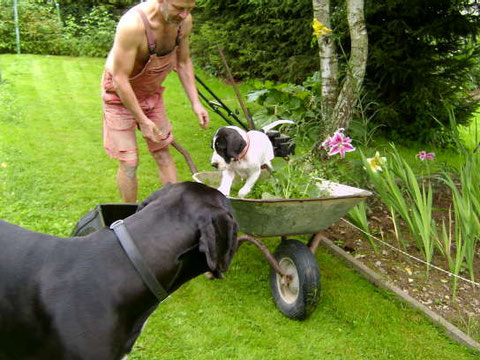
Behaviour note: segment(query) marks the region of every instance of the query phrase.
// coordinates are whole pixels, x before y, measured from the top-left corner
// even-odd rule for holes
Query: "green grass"
[[[275,308],[268,289],[269,267],[257,249],[247,244],[241,247],[223,281],[210,281],[201,276],[185,285],[160,306],[150,319],[129,359],[352,359],[459,359],[478,359],[478,355],[448,339],[441,330],[432,325],[420,314],[394,299],[391,295],[377,289],[321,248],[316,255],[322,275],[323,294],[317,311],[305,322],[291,321],[280,314]],[[0,167],[0,218],[31,229],[67,237],[76,222],[85,212],[100,202],[120,202],[115,185],[116,162],[104,155],[101,133],[100,79],[103,59],[32,56],[1,55],[0,68],[3,81],[0,86],[0,165],[4,163],[7,167]],[[213,131],[224,123],[214,115],[210,130],[201,131],[177,79],[174,74],[167,79],[166,105],[177,141],[190,151],[199,170],[209,170],[210,142]],[[139,199],[143,198],[159,187],[153,161],[140,140]],[[218,95],[234,107],[236,101],[232,89],[207,76],[203,75]],[[180,155],[175,154],[181,180],[191,179],[188,169]],[[279,242],[275,239],[268,239],[265,244],[272,250]]]
[[[476,147],[480,142],[480,109],[476,114],[470,125],[466,127],[462,126],[460,127],[459,131],[461,135],[462,139],[465,143],[467,148],[472,149]]]

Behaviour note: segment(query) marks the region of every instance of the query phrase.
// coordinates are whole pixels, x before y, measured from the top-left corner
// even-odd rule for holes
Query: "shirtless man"
[[[136,202],[138,185],[136,173],[138,162],[138,152],[136,140],[135,128],[139,128],[158,166],[159,178],[162,183],[177,181],[175,164],[169,151],[169,146],[173,140],[172,127],[166,116],[161,93],[166,89],[160,85],[171,70],[176,70],[194,111],[202,128],[206,129],[209,124],[209,115],[199,101],[195,83],[193,66],[190,58],[188,37],[192,28],[192,19],[191,12],[195,5],[195,0],[149,0],[134,7],[122,16],[117,27],[114,43],[106,62],[102,85],[102,96],[104,108],[104,147],[109,156],[118,160],[117,184],[124,202]]]

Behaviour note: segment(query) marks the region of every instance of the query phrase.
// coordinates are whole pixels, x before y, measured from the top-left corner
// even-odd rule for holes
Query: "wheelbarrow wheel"
[[[303,320],[309,317],[316,308],[320,297],[321,288],[320,279],[320,272],[316,261],[312,253],[308,247],[298,240],[290,239],[281,242],[274,254],[275,257],[278,262],[281,269],[286,275],[281,277],[273,268],[270,274],[270,286],[275,303],[278,309],[286,316],[292,319],[299,320]]]

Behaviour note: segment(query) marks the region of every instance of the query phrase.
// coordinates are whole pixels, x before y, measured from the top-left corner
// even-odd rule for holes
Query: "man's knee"
[[[152,155],[158,164],[163,164],[173,162],[173,159],[169,151],[169,148],[168,147],[152,152]]]
[[[131,179],[135,178],[138,165],[138,158],[133,158],[131,159],[125,160],[121,160],[119,161],[119,165],[120,171],[122,171],[125,175],[127,177]]]

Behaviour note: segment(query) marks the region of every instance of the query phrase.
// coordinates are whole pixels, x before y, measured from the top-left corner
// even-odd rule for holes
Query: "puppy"
[[[266,166],[269,170],[273,171],[271,161],[274,157],[273,146],[266,133],[275,127],[281,124],[293,124],[294,122],[290,120],[279,120],[263,127],[261,131],[253,130],[247,132],[236,126],[226,126],[218,129],[214,135],[213,140],[212,147],[214,151],[211,160],[211,165],[222,172],[222,179],[218,190],[229,197],[232,184],[236,174],[246,180],[244,186],[238,191],[238,196],[242,198],[248,194],[260,176],[262,166]]]

